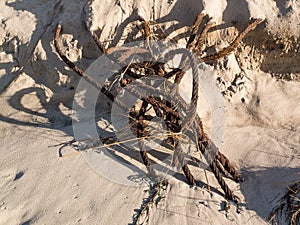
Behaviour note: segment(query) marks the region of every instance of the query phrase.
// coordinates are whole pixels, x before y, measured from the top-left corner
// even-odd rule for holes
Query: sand
[[[207,42],[211,47],[209,51],[214,51],[228,45],[247,24],[250,18],[260,18],[266,20],[247,36],[233,53],[221,60],[201,67],[211,75],[215,94],[210,94],[203,84],[205,79],[201,77],[202,84],[199,113],[203,119],[204,127],[223,152],[234,164],[246,180],[238,185],[226,177],[227,183],[241,200],[241,212],[237,214],[235,204],[228,202],[230,207],[226,212],[224,195],[211,172],[207,171],[208,182],[212,187],[213,196],[208,192],[203,168],[191,167],[199,182],[199,187],[190,187],[181,174],[167,175],[168,185],[161,193],[162,199],[150,208],[147,224],[247,224],[251,225],[268,224],[268,217],[284,195],[289,185],[300,180],[300,43],[300,2],[291,0],[233,1],[219,0],[209,1],[155,0],[150,2],[129,0],[113,1],[106,0],[82,1],[69,1],[25,0],[21,1],[3,0],[0,4],[0,135],[0,225],[56,224],[135,224],[134,216],[138,214],[143,202],[149,195],[149,182],[141,175],[145,168],[135,153],[127,154],[115,151],[116,156],[131,163],[131,167],[125,166],[115,157],[107,156],[104,150],[99,154],[92,151],[81,154],[71,146],[66,146],[62,151],[63,157],[58,156],[59,145],[78,137],[78,130],[72,113],[73,103],[84,106],[78,87],[80,80],[76,73],[69,69],[59,57],[55,49],[53,39],[56,25],[61,22],[63,29],[62,42],[69,58],[86,71],[101,54],[86,28],[97,31],[101,41],[110,41],[111,46],[120,45],[129,40],[143,37],[136,27],[141,27],[141,22],[134,22],[139,16],[156,22],[158,31],[163,30],[169,42],[177,42],[180,47],[186,43],[189,29],[198,13],[204,10],[218,24],[217,28],[209,33]],[[96,115],[103,136],[113,130],[108,121],[111,109],[105,100],[99,102]],[[217,110],[214,106],[209,107],[211,96],[218,96],[225,113],[220,121],[221,135],[213,136],[214,120]],[[83,124],[82,132],[92,136],[96,133],[84,130],[90,127],[92,113]],[[191,86],[188,78],[182,83],[182,89],[189,90]],[[93,161],[96,153],[101,157]]]

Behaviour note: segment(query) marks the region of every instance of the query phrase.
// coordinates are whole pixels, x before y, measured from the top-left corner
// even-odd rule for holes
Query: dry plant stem
[[[223,57],[227,55],[234,50],[246,35],[264,20],[260,19],[257,19],[255,20],[249,25],[248,25],[246,29],[240,33],[236,39],[227,47],[218,52],[218,53],[201,58],[204,62],[216,60]]]
[[[154,186],[150,187],[149,193],[149,197],[144,201],[141,207],[140,212],[138,212],[134,219],[133,225],[140,225],[145,223],[147,224],[149,220],[150,212],[150,210],[154,203],[157,204],[158,202],[162,197],[160,196],[161,194],[162,188],[163,190],[162,186],[166,185],[166,182],[164,181],[160,181],[156,183],[155,182]],[[144,222],[140,223],[141,217],[145,212],[146,214],[146,218]],[[157,199],[158,198],[160,199]]]
[[[105,144],[109,144],[117,142],[117,141],[116,137],[111,136],[109,137],[99,137],[99,139],[96,139],[96,141],[95,145],[97,146],[101,143],[100,142]],[[64,155],[62,153],[63,148],[68,147],[66,146],[71,146],[76,142],[78,141],[74,139],[71,140],[67,142],[52,146],[54,147],[59,146],[61,147],[58,150],[58,156],[60,157],[64,157]],[[79,140],[82,141],[90,141],[90,139],[85,139],[87,140]]]

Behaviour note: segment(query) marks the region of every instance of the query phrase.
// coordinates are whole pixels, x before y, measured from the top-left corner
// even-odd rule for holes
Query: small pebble
[[[78,197],[77,196],[73,196],[73,199],[77,199]]]
[[[57,210],[57,214],[61,214],[61,213],[60,209],[58,212]]]
[[[81,220],[81,218],[77,219],[77,222],[80,222]]]

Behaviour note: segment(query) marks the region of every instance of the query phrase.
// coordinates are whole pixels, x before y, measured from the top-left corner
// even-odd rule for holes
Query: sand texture
[[[288,186],[300,181],[300,0],[156,0],[150,1],[132,0],[0,0],[0,214],[0,225],[59,224],[83,224],[87,225],[128,224],[227,225],[253,225],[268,224],[272,210],[278,206],[288,190]],[[190,187],[181,173],[165,175],[169,185],[159,188],[159,199],[137,220],[144,203],[153,191],[145,175],[146,169],[136,152],[128,153],[112,149],[114,157],[107,156],[102,149],[79,154],[74,145],[62,148],[62,157],[57,156],[60,145],[79,137],[95,138],[99,135],[109,136],[115,129],[110,123],[112,109],[106,98],[93,89],[79,90],[82,79],[62,61],[54,47],[54,34],[58,22],[63,26],[61,42],[68,58],[84,70],[93,71],[92,65],[102,55],[89,32],[94,30],[106,47],[121,46],[125,43],[143,40],[142,23],[138,18],[154,21],[152,28],[156,38],[182,47],[186,45],[195,17],[202,11],[209,15],[218,26],[208,32],[206,40],[207,54],[218,51],[229,44],[249,23],[250,19],[257,18],[265,20],[248,34],[233,52],[221,59],[208,63],[202,63],[200,67],[209,74],[215,89],[205,89],[205,78],[199,79],[202,84],[197,108],[207,132],[246,180],[238,184],[225,177],[226,182],[240,199],[240,214],[234,203],[226,201],[222,190],[211,171],[193,165],[191,169],[198,181],[198,186]],[[86,111],[86,122],[77,127],[73,110],[75,106],[85,108],[89,104],[81,99],[87,93],[94,96],[97,103],[96,110]],[[222,118],[216,114],[218,106],[210,104],[212,93],[217,93],[225,113]],[[191,94],[191,78],[187,76],[182,82],[181,89]],[[102,60],[103,72],[114,70],[114,65],[107,59]],[[223,132],[221,136],[213,136],[213,127],[219,127]],[[87,128],[96,121],[98,133]],[[216,125],[213,120],[216,115],[222,123]],[[211,187],[212,196],[207,189],[207,182]],[[283,216],[279,224],[287,224]],[[122,165],[121,161],[129,162],[130,166]],[[99,154],[100,160],[93,161]]]

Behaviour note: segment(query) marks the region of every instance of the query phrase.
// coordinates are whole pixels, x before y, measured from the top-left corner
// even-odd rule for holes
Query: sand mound
[[[220,148],[241,171],[246,179],[244,183],[237,185],[228,180],[229,184],[241,199],[242,214],[236,214],[234,205],[228,208],[211,173],[207,171],[209,184],[216,188],[212,198],[204,187],[190,188],[180,175],[170,178],[168,187],[162,193],[163,199],[151,209],[148,224],[266,224],[271,211],[290,184],[300,180],[299,155],[300,141],[300,95],[300,50],[299,39],[300,3],[296,1],[265,0],[261,1],[240,0],[188,1],[178,0],[170,1],[154,0],[145,5],[145,1],[101,1],[30,0],[14,1],[7,0],[0,3],[0,89],[1,97],[0,128],[1,134],[0,193],[0,224],[134,224],[133,216],[137,213],[148,193],[142,191],[149,189],[147,185],[127,186],[107,180],[95,172],[73,148],[67,146],[63,151],[68,157],[61,159],[57,157],[57,147],[50,147],[70,140],[74,137],[71,112],[79,77],[63,63],[54,48],[53,35],[59,21],[63,27],[62,42],[67,55],[72,61],[85,70],[101,55],[88,30],[94,30],[106,46],[115,46],[143,39],[139,17],[155,22],[152,28],[159,38],[181,45],[186,44],[189,30],[197,14],[203,10],[219,25],[209,33],[207,40],[207,53],[215,52],[228,45],[248,23],[250,18],[261,18],[265,21],[248,35],[233,53],[223,59],[206,65],[207,70],[212,71],[226,107],[226,129]],[[104,133],[113,131],[108,122],[110,106],[101,103],[97,119]],[[201,111],[206,128],[210,128],[210,112]],[[194,167],[200,180],[206,183],[204,171]],[[139,162],[133,161],[139,168],[144,166]]]

